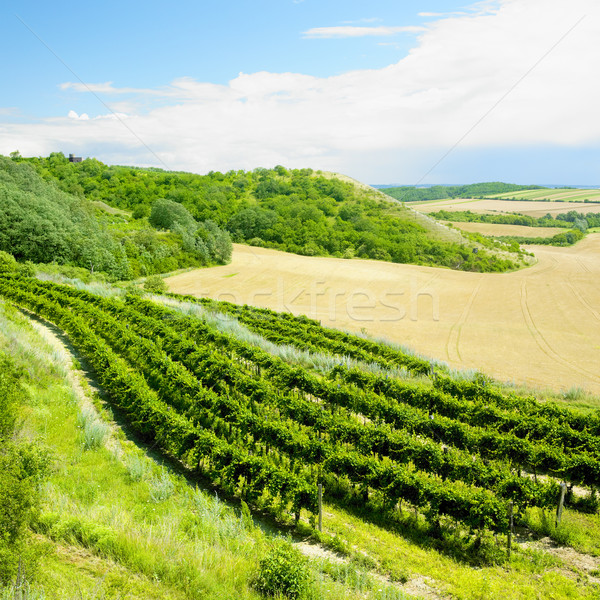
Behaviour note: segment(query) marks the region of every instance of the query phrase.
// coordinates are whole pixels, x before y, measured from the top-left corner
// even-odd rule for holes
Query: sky
[[[411,185],[489,181],[600,186],[600,3],[596,0],[494,0],[472,3],[453,0],[251,0],[106,1],[99,3],[51,3],[34,1],[0,4],[0,50],[4,58],[0,74],[0,155],[18,150],[23,156],[45,156],[54,151],[98,158],[104,163],[149,166],[200,173],[279,166],[339,171],[366,183]]]

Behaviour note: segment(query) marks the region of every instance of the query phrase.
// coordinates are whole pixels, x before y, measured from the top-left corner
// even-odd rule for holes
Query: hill
[[[440,266],[469,271],[502,271],[514,269],[523,263],[520,253],[507,253],[505,247],[484,247],[416,213],[378,191],[343,177],[305,169],[289,170],[281,166],[251,171],[211,172],[205,175],[121,166],[107,166],[92,158],[72,164],[59,152],[46,158],[16,159],[30,163],[46,181],[53,182],[64,192],[132,213],[133,220],[142,223],[150,216],[154,203],[161,198],[183,206],[198,223],[209,220],[228,231],[234,241],[310,256],[359,257],[393,262]]]
[[[227,303],[173,296],[145,298],[105,285],[102,294],[7,273],[0,277],[0,351],[14,356],[0,367],[0,383],[13,388],[20,377],[23,393],[11,398],[1,423],[14,423],[9,410],[21,413],[25,434],[0,437],[0,458],[13,442],[22,447],[23,468],[2,471],[0,518],[8,523],[25,491],[38,490],[19,514],[16,540],[0,536],[0,584],[13,581],[2,597],[71,598],[264,598],[281,591],[284,598],[398,600],[413,598],[475,600],[483,595],[512,599],[596,597],[600,570],[600,533],[597,496],[600,414],[584,413],[515,393],[484,376],[462,377],[394,346],[325,328],[310,319]],[[566,504],[560,525],[554,525],[555,508],[562,496]],[[95,392],[76,385],[83,367]],[[519,536],[511,537],[510,505]],[[290,541],[276,539],[276,531],[294,534]],[[40,440],[38,449],[24,442],[37,434]],[[323,491],[323,507],[319,510],[319,483]],[[570,484],[563,497],[559,481]],[[234,508],[215,498],[215,491]]]
[[[228,235],[211,222],[198,222],[185,211],[181,212],[179,204],[156,204],[154,214],[155,228],[147,221],[136,221],[123,211],[119,211],[102,203],[90,201],[81,194],[74,195],[60,188],[68,187],[51,178],[44,181],[30,164],[0,156],[0,250],[12,254],[19,262],[46,263],[79,267],[92,272],[103,272],[110,280],[126,280],[145,275],[170,271],[183,267],[213,264],[230,260],[231,244]],[[160,221],[160,208],[167,212],[167,220]]]
[[[533,185],[522,185],[497,182],[488,182],[484,183],[480,183],[456,186],[447,186],[437,185],[425,187],[408,186],[390,187],[381,188],[382,192],[398,200],[405,202],[425,201],[452,198],[474,198],[497,194],[498,195],[527,190],[536,190],[545,189],[541,186]]]

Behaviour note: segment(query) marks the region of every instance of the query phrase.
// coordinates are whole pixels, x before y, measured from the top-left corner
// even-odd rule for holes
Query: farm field
[[[450,222],[454,227],[463,231],[479,233],[484,235],[493,236],[512,236],[535,237],[552,237],[561,231],[560,229],[551,227],[535,227],[535,228],[519,225],[469,222]]]
[[[600,189],[566,189],[558,188],[556,189],[546,189],[526,190],[507,193],[493,194],[486,197],[492,198],[511,198],[524,199],[532,201],[551,200],[559,200],[565,202],[580,202],[586,199],[592,201],[600,201]]]
[[[562,390],[578,387],[600,394],[600,374],[597,367],[600,362],[600,235],[592,234],[573,247],[535,247],[538,264],[524,270],[506,274],[480,274],[362,260],[304,257],[249,246],[235,245],[231,265],[178,274],[166,280],[171,291],[303,314],[319,320],[325,325],[385,338],[405,345],[423,355],[447,362],[452,368],[478,369],[501,380],[543,388]]]
[[[467,210],[480,213],[493,213],[497,212],[512,213],[541,217],[548,213],[554,216],[574,210],[581,213],[600,212],[600,205],[594,203],[572,202],[534,202],[525,200],[521,201],[514,201],[498,199],[459,199],[455,198],[422,202],[406,203],[411,207],[420,212],[427,213],[441,210],[452,211],[463,211]]]

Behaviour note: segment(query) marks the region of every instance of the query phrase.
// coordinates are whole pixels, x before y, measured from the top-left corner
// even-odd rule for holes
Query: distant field
[[[524,200],[520,201],[513,201],[489,198],[491,199],[449,199],[409,203],[407,205],[422,213],[435,212],[440,210],[455,211],[463,211],[467,210],[480,213],[517,213],[539,217],[543,216],[548,213],[554,215],[566,213],[572,210],[583,213],[600,213],[600,204],[577,202],[537,202]]]
[[[498,194],[488,195],[487,198],[511,198],[524,199],[532,201],[553,200],[560,200],[564,202],[581,202],[586,199],[592,201],[600,201],[600,189],[562,189],[557,189],[527,190]]]
[[[563,229],[551,227],[530,227],[517,225],[469,222],[452,222],[451,224],[458,229],[468,232],[473,232],[491,236],[512,236],[535,237],[551,237],[564,231]]]
[[[434,268],[363,260],[305,257],[265,249],[234,245],[233,261],[230,265],[176,275],[166,280],[171,291],[192,294],[308,315],[330,326],[380,336],[403,344],[424,355],[448,362],[454,368],[479,369],[502,380],[558,390],[581,387],[600,394],[600,234],[593,234],[572,247],[534,247],[539,262],[533,267],[507,274],[477,274]]]

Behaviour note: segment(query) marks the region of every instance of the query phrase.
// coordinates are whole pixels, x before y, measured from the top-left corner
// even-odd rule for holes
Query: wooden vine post
[[[565,482],[561,482],[560,487],[560,496],[557,508],[555,525],[557,528],[561,521],[564,504],[564,500],[567,486]]]
[[[507,554],[509,560],[511,556],[512,537],[514,521],[513,520],[513,501],[509,501],[508,514],[509,526],[507,538]]]
[[[322,532],[322,485],[320,482],[318,485],[318,528],[319,532]]]

